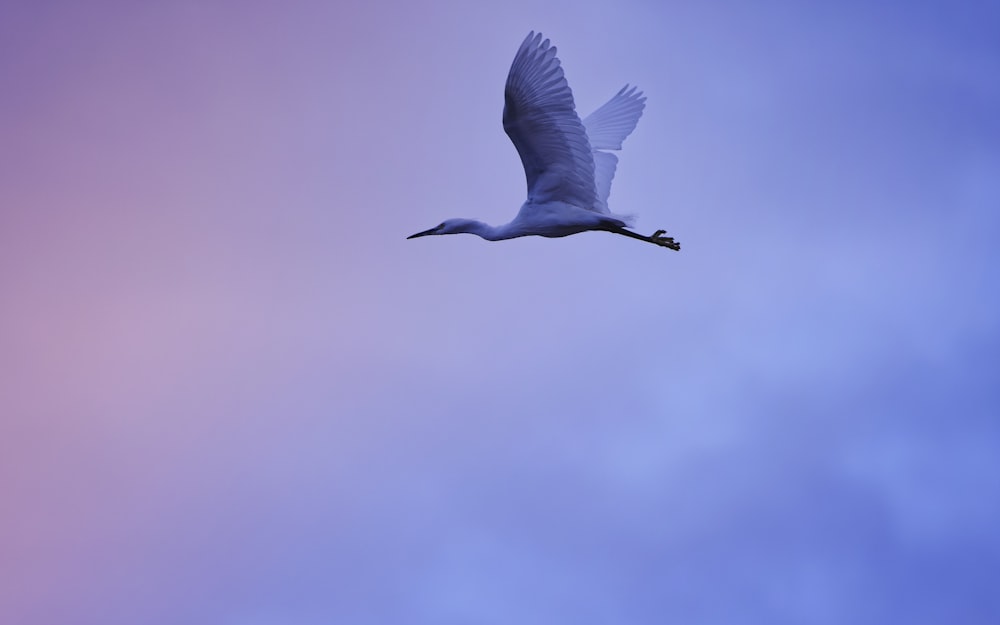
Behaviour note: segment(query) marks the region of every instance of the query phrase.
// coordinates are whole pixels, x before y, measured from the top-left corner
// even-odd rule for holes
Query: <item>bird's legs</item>
[[[671,237],[665,236],[666,230],[658,230],[650,236],[645,236],[623,228],[612,229],[612,232],[665,247],[678,251],[680,250],[680,244]]]

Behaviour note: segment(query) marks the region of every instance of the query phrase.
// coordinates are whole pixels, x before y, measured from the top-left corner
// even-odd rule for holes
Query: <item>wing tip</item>
[[[638,88],[637,86],[626,83],[614,97],[622,97],[640,102],[644,102],[646,98],[643,91]]]
[[[522,42],[521,49],[530,47],[539,48],[539,47],[544,48],[549,42],[549,40],[544,38],[541,32],[538,32],[531,30]]]

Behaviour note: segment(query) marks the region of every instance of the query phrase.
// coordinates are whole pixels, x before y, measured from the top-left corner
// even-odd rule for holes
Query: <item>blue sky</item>
[[[216,3],[147,6],[7,3],[0,17],[0,143],[0,319],[0,478],[8,505],[0,525],[0,621],[15,623],[317,625],[321,623],[838,624],[993,624],[1000,618],[1000,389],[1000,304],[996,239],[1000,232],[1000,12],[988,3],[536,3]],[[523,171],[500,123],[504,78],[517,47],[529,29],[552,37],[583,115],[629,82],[645,90],[648,108],[623,150],[610,202],[613,211],[637,214],[642,233],[666,227],[685,247],[678,253],[601,233],[489,243],[470,236],[403,240],[449,216],[509,221],[524,199]]]

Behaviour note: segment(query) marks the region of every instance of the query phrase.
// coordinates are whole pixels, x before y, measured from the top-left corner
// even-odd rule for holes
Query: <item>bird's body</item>
[[[468,219],[452,219],[445,222],[445,230],[454,230],[454,232],[437,232],[433,234],[445,234],[465,232],[475,234],[487,240],[494,241],[534,235],[552,238],[562,237],[590,230],[598,230],[607,228],[624,227],[625,222],[615,217],[604,215],[559,201],[551,201],[537,204],[526,201],[513,221],[500,226],[492,226],[479,221]]]
[[[609,231],[677,250],[681,247],[661,230],[648,237],[626,229],[628,218],[610,213],[607,201],[618,158],[608,150],[620,150],[622,142],[634,129],[643,110],[645,99],[641,92],[627,86],[582,122],[576,112],[572,95],[553,46],[539,34],[532,33],[526,37],[514,59],[506,82],[503,126],[520,155],[526,173],[528,197],[515,218],[506,225],[492,226],[472,219],[449,219],[434,228],[413,235],[409,238],[431,235],[470,233],[492,241],[526,236],[561,237],[588,231]]]

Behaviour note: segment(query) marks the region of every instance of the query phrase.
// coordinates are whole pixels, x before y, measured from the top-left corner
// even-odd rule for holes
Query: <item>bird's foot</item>
[[[650,241],[658,245],[670,248],[676,251],[680,251],[680,244],[676,242],[672,237],[664,236],[666,232],[665,230],[657,230],[650,236]]]

